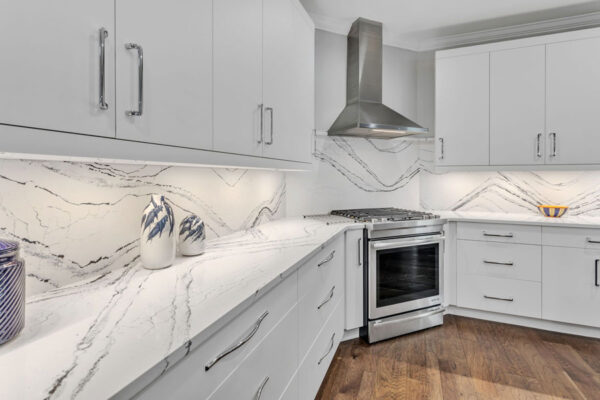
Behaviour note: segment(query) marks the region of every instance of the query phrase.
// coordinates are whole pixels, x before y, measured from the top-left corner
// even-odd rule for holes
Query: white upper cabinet
[[[312,131],[314,127],[314,30],[313,24],[296,0],[263,0],[263,91],[264,113],[263,138],[263,155],[267,157],[301,161],[309,161]]]
[[[447,58],[438,58],[436,64],[436,158],[439,165],[455,166],[470,165],[489,165],[489,53],[483,53]]]
[[[117,115],[117,138],[194,148],[212,149],[212,0],[176,0],[167,2],[156,0],[118,0],[117,5]]]
[[[490,52],[490,165],[531,165],[544,163],[545,87],[545,45],[527,47]]]
[[[600,37],[548,44],[547,52],[547,162],[551,164],[595,164],[600,163],[600,136],[598,132],[600,125]]]
[[[114,57],[115,30],[114,25],[114,2],[91,0],[59,0],[55,1],[21,0],[17,1],[0,0],[0,55],[0,123],[29,127],[100,136],[115,137]],[[100,98],[103,89],[104,101]],[[101,28],[107,33],[101,35]]]
[[[218,0],[213,3],[214,27],[214,144],[214,149],[219,151],[258,156],[262,155],[261,130],[262,78],[262,0]]]

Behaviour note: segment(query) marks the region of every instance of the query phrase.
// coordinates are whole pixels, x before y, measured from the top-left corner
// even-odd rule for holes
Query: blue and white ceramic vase
[[[141,261],[145,268],[150,269],[160,269],[168,267],[172,264],[175,258],[176,248],[176,239],[174,233],[174,226],[175,224],[173,211],[164,196],[155,194],[151,196],[150,204],[144,210],[141,222],[141,232],[140,243]]]
[[[0,240],[0,344],[7,342],[16,336],[24,328],[25,304],[25,268],[24,261],[18,258],[19,245],[17,242]]]
[[[195,256],[203,253],[205,249],[205,227],[203,221],[198,216],[191,214],[184,218],[179,225],[179,247],[182,255],[189,256]]]

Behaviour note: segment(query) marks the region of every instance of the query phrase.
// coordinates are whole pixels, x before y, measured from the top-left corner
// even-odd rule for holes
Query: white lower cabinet
[[[220,386],[214,394],[210,396],[210,400],[255,399],[267,400],[272,399],[279,399],[293,375],[298,363],[298,347],[293,344],[297,341],[298,333],[298,309],[296,305],[280,323],[263,341]]]
[[[327,371],[342,337],[344,330],[344,322],[343,303],[341,300],[336,306],[334,311],[323,327],[303,360],[299,370],[299,398],[302,400],[314,399],[320,387],[320,385]]]
[[[363,290],[363,262],[364,254],[363,229],[358,230],[351,230],[346,232],[346,249],[345,272],[345,329],[350,330],[358,328],[363,326],[363,316],[364,312],[363,307]]]
[[[269,400],[274,399],[299,400],[312,399],[316,394],[344,332],[344,270],[345,248],[344,235],[340,234],[294,272],[203,343],[138,394],[137,399],[208,399],[212,400],[253,399]]]
[[[542,317],[545,319],[582,325],[600,327],[600,249],[567,248],[563,247],[544,246],[543,252],[544,264],[544,271],[542,293]]]

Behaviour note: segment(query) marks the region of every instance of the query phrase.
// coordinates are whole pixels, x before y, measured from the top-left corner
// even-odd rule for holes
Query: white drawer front
[[[505,243],[458,240],[457,251],[458,273],[462,275],[477,275],[513,279],[527,280],[541,282],[541,246]]]
[[[277,400],[283,394],[299,363],[297,346],[298,324],[297,307],[294,307],[290,312],[261,343],[241,364],[230,377],[226,379],[209,400],[254,399],[259,398],[263,400]]]
[[[300,399],[304,400],[313,399],[318,391],[336,351],[344,331],[344,323],[343,302],[339,302],[334,312],[321,331],[303,361],[298,372]]]
[[[296,371],[296,372],[288,384],[288,385],[280,399],[281,400],[299,400],[298,371]]]
[[[541,283],[537,282],[524,281],[474,275],[462,275],[458,277],[458,306],[468,308],[537,318],[541,318]]]
[[[544,245],[566,247],[593,249],[600,250],[600,229],[573,228],[553,227],[542,227],[542,241]]]
[[[331,246],[327,248],[325,254],[315,260],[303,266],[299,271],[299,292],[304,294],[299,300],[300,318],[300,329],[299,346],[301,355],[306,352],[322,327],[334,310],[335,305],[344,298],[344,245],[343,236]],[[318,267],[319,263],[330,258],[333,251],[334,258]]]
[[[139,394],[140,399],[170,399],[207,398],[232,371],[239,366],[242,361],[261,341],[297,302],[297,274],[294,273],[283,282],[259,299],[246,310],[168,371]],[[220,354],[230,347],[249,335],[257,324],[258,320],[265,312],[269,313],[260,323],[257,330],[247,342],[218,361],[207,371],[206,366]]]
[[[458,239],[498,242],[510,243],[537,244],[541,243],[541,226],[482,223],[474,223],[458,222],[457,233]]]

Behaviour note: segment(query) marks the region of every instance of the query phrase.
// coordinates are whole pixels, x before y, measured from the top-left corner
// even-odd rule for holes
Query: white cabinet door
[[[551,164],[591,164],[600,163],[600,137],[597,133],[600,122],[600,114],[598,105],[600,104],[600,38],[594,38],[549,44],[547,48],[547,97],[546,110],[547,148],[547,162]]]
[[[194,148],[212,149],[212,0],[176,0],[168,2],[156,0],[118,0],[117,5],[117,138]],[[142,115],[129,115],[128,111],[138,111],[140,95],[143,97]],[[126,48],[128,43],[134,43],[142,47],[142,61],[136,48]],[[142,90],[140,94],[140,62],[143,62]]]
[[[345,295],[345,330],[355,329],[363,326],[364,305],[363,302],[363,263],[364,253],[363,230],[351,230],[346,232],[345,238],[346,242],[345,246],[346,250],[345,265],[345,284],[346,288]]]
[[[310,140],[314,124],[314,26],[297,0],[264,0],[263,5],[263,96],[265,109],[264,120],[264,139],[263,156],[298,161],[308,161],[310,156]]]
[[[213,47],[214,55],[213,94],[214,120],[214,150],[249,155],[262,155],[261,134],[262,72],[262,0],[214,0],[213,18],[214,28],[213,32],[214,42]]]
[[[600,281],[599,270],[600,250],[584,249],[544,246],[543,251],[542,303],[542,318],[550,320],[590,326],[600,327]]]
[[[545,45],[490,52],[490,165],[531,165],[544,163],[544,147],[545,99]]]
[[[438,165],[458,166],[465,165],[489,165],[489,52],[477,54],[438,59],[436,63],[436,161]]]
[[[0,0],[0,55],[0,123],[45,129],[112,137],[115,133],[114,114],[115,110],[114,97],[114,5],[113,1],[70,0],[44,1],[40,0]],[[101,68],[100,28],[106,28],[104,55],[104,68]],[[101,78],[104,72],[103,86],[108,109],[100,107]]]

